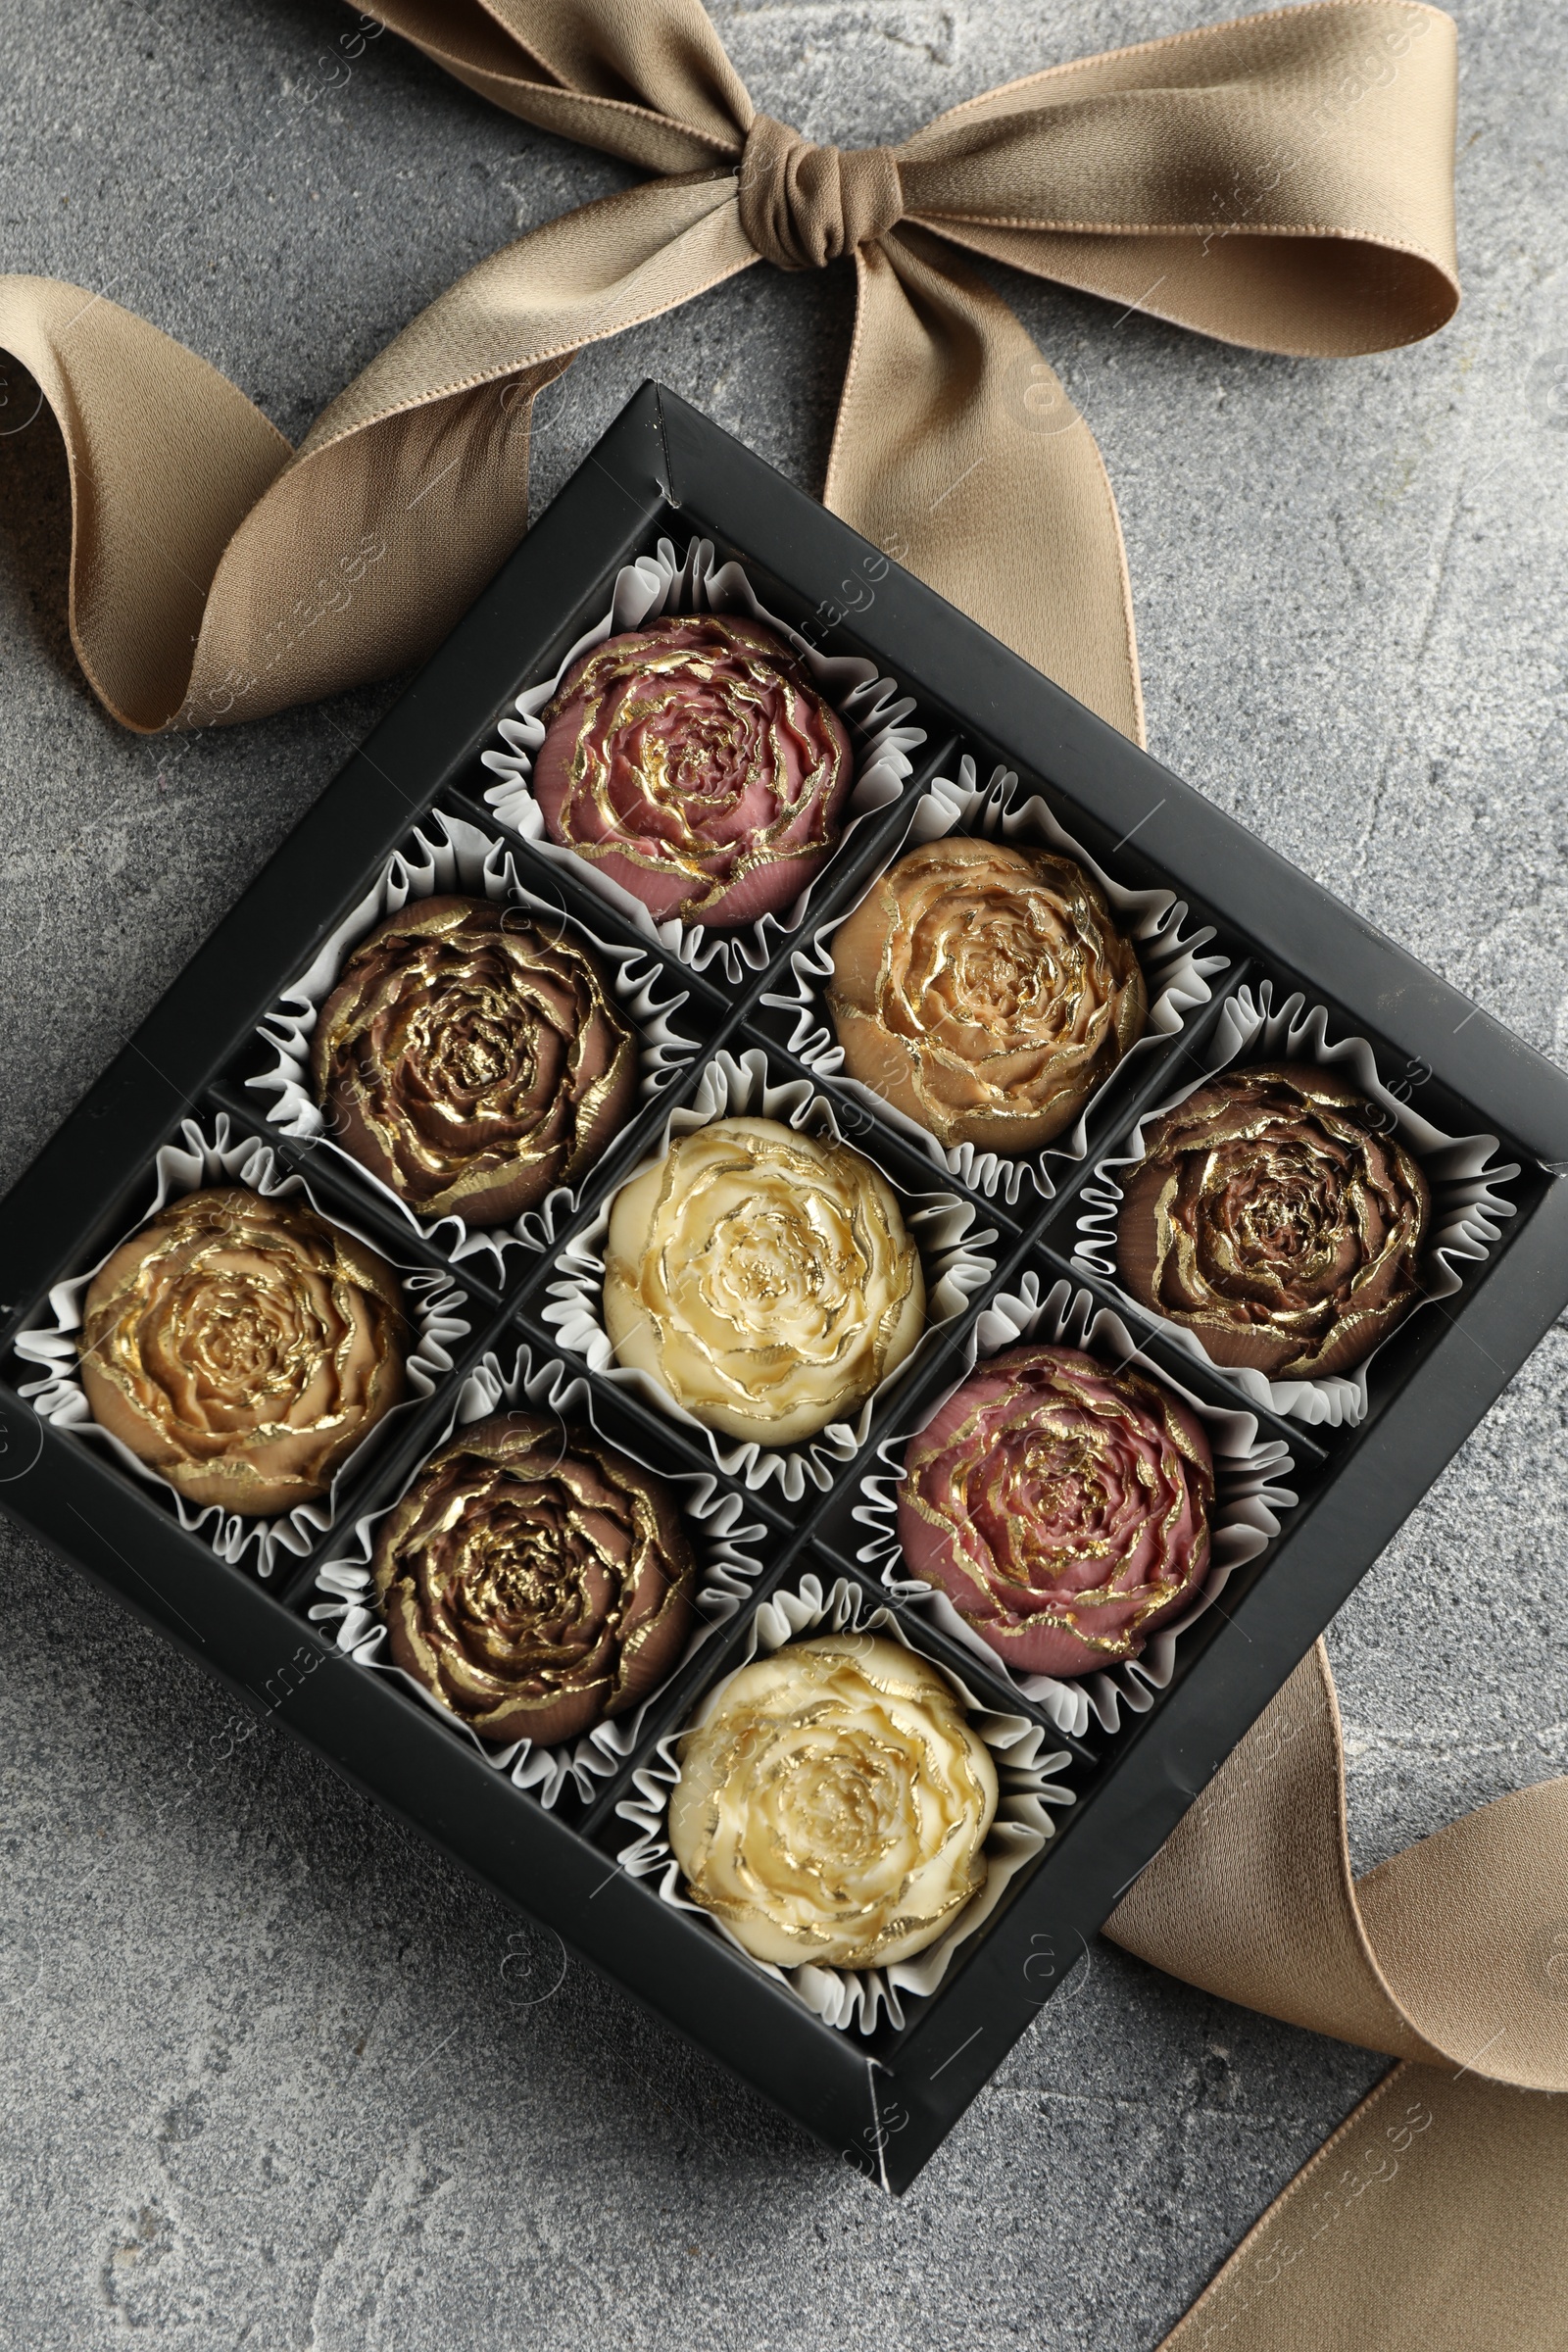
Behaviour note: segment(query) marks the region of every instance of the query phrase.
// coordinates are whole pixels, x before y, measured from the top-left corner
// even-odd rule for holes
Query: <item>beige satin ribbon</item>
[[[1222,1768],[1107,1925],[1107,1936],[1153,1964],[1231,2001],[1404,2059],[1285,2190],[1165,2342],[1170,2352],[1545,2352],[1568,2345],[1568,1779],[1553,1780],[1481,1807],[1354,1881],[1348,1851],[1341,1728],[1328,1660],[1321,1642]]]
[[[1325,0],[1048,70],[953,109],[894,150],[816,149],[754,108],[697,0],[385,0],[377,15],[507,111],[662,175],[552,222],[484,262],[416,319],[321,415],[297,453],[229,382],[145,322],[79,289],[37,278],[0,279],[0,341],[35,374],[65,435],[74,499],[70,625],[85,672],[111,712],[140,730],[232,722],[391,672],[437,644],[525,528],[530,402],[584,347],[683,303],[763,258],[793,269],[855,254],[859,309],[824,495],[833,509],[1131,736],[1143,732],[1129,598],[1116,509],[1089,429],[1009,310],[954,254],[957,246],[1226,340],[1283,353],[1347,356],[1413,341],[1445,323],[1456,305],[1451,196],[1456,44],[1448,18],[1405,0]],[[1471,2352],[1565,2345],[1568,2110],[1539,2093],[1568,2089],[1568,1785],[1558,1781],[1485,1808],[1352,1883],[1333,1690],[1320,1648],[1228,1763],[1117,1913],[1109,1931],[1133,1951],[1221,1995],[1406,2059],[1296,2180],[1168,2340],[1182,2352]]]
[[[298,451],[207,365],[118,306],[53,280],[0,279],[0,341],[36,375],[66,438],[74,501],[70,625],[84,671],[110,711],[135,729],[230,723],[394,671],[436,645],[525,529],[530,403],[580,349],[686,302],[763,258],[796,269],[854,252],[859,308],[824,494],[830,507],[1126,733],[1143,738],[1129,586],[1114,501],[1090,430],[1010,311],[955,253],[964,248],[1208,334],[1268,351],[1334,356],[1376,351],[1431,334],[1456,307],[1451,198],[1456,45],[1451,20],[1411,0],[1325,0],[1052,68],[955,107],[895,149],[818,149],[755,109],[698,0],[385,0],[376,15],[508,112],[662,175],[555,220],[484,261],[410,324],[320,416]]]

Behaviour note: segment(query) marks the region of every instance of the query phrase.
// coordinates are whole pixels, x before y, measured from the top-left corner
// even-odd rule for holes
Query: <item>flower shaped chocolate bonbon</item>
[[[610,639],[574,664],[543,714],[548,732],[533,766],[532,789],[552,839],[575,851],[645,904],[656,918],[733,927],[784,907],[800,895],[833,845],[854,770],[849,735],[836,710],[812,683],[803,657],[767,627],[751,620],[706,614],[665,618]]]
[[[1214,1362],[1296,1378],[1341,1373],[1363,1359],[1421,1298],[1419,1264],[1430,1214],[1430,1191],[1420,1166],[1386,1127],[1385,1114],[1353,1086],[1314,1064],[1230,1068],[1147,1128],[1144,1158],[1126,1177],[1117,1230],[1118,1262],[1123,1283],[1146,1306],[1195,1332]]]
[[[564,930],[552,938],[517,911],[484,900],[440,896],[414,902],[379,924],[354,950],[317,1023],[312,1069],[318,1100],[335,1118],[339,1143],[418,1213],[434,1218],[458,1213],[473,1226],[495,1225],[519,1215],[557,1186],[573,1184],[616,1131],[635,1101],[637,1044],[595,958]]]
[[[765,1117],[719,1118],[672,1142],[663,1159],[620,1190],[612,1208],[607,1249],[603,1314],[620,1364],[645,1372],[705,1426],[764,1444],[789,1444],[852,1414],[916,1345],[926,1304],[922,1267],[890,1185],[868,1159],[843,1143],[819,1141]]]
[[[1209,1446],[1197,1416],[1161,1385],[1131,1368],[1115,1370],[1073,1348],[1025,1344],[993,1356],[953,1395],[910,1446],[899,1504],[899,1534],[906,1559],[916,1574],[941,1588],[977,1634],[1019,1674],[1076,1675],[1137,1657],[1149,1634],[1189,1598],[1208,1567],[1213,1473]]]
[[[948,1147],[960,1144],[1010,1153],[1036,1150],[1068,1127],[1144,1028],[1148,1006],[1145,980],[1134,949],[1117,931],[1101,890],[1073,860],[1039,848],[952,836],[909,851],[879,877],[835,936],[829,1000],[847,1074],[873,1089]]]
[[[749,1953],[773,1965],[864,1968],[909,1958],[936,1940],[986,1883],[984,1843],[998,1805],[998,1781],[991,1756],[942,1674],[897,1642],[846,1634],[794,1642],[737,1671],[718,1686],[679,1743],[680,1776],[668,1802],[668,1838],[690,1898],[721,1922]]]
[[[162,1209],[107,1260],[85,1293],[80,1361],[81,1383],[94,1418],[190,1501],[252,1514],[279,1512],[323,1495],[341,1463],[403,1394],[407,1331],[399,1282],[387,1262],[300,1200],[234,1187],[192,1192]]]
[[[587,1429],[522,1412],[498,1414],[462,1430],[432,1456],[382,1524],[374,1554],[372,1586],[388,1626],[392,1660],[487,1741],[552,1744],[572,1739],[637,1704],[676,1663],[691,1633],[695,1562],[673,1503],[658,1481]]]

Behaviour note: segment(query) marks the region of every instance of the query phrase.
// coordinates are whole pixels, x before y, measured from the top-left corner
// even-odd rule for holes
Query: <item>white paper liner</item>
[[[1038,1854],[1054,1832],[1048,1808],[1075,1803],[1073,1791],[1052,1784],[1052,1777],[1072,1761],[1067,1751],[1043,1751],[1045,1729],[1028,1718],[988,1710],[952,1670],[923,1651],[889,1609],[870,1606],[860,1587],[842,1577],[824,1592],[820,1579],[808,1573],[794,1590],[778,1592],[756,1609],[749,1637],[728,1671],[819,1631],[887,1636],[935,1667],[961,1700],[973,1728],[991,1748],[1001,1788],[998,1811],[986,1843],[988,1881],[944,1936],[924,1951],[890,1967],[853,1971],[808,1964],[788,1970],[745,1954],[750,1965],[788,1987],[825,2023],[838,2030],[871,2034],[883,2009],[895,2031],[906,2022],[902,1995],[927,1996],[938,1987],[956,1952],[993,1914],[1012,1879]],[[685,1898],[665,1832],[666,1803],[681,1772],[675,1752],[680,1739],[704,1720],[726,1676],[706,1695],[684,1727],[657,1741],[650,1761],[631,1775],[636,1795],[622,1799],[614,1810],[639,1831],[618,1859],[630,1878],[657,1878],[660,1900],[700,1918],[736,1949],[745,1951],[722,1921]]]
[[[1328,1044],[1328,1010],[1298,992],[1274,1008],[1272,982],[1245,986],[1224,1005],[1192,1081],[1141,1117],[1119,1152],[1101,1161],[1083,1190],[1074,1263],[1109,1282],[1141,1319],[1157,1321],[1170,1338],[1208,1364],[1215,1363],[1195,1332],[1141,1305],[1117,1283],[1116,1223],[1124,1196],[1115,1171],[1133,1167],[1144,1157],[1146,1129],[1243,1055],[1251,1064],[1306,1060],[1341,1069],[1384,1111],[1386,1124],[1421,1163],[1432,1192],[1432,1219],[1420,1278],[1425,1300],[1440,1301],[1461,1288],[1460,1264],[1484,1261],[1516,1206],[1492,1189],[1519,1175],[1518,1163],[1493,1164],[1499,1139],[1488,1133],[1452,1138],[1415,1113],[1380,1077],[1371,1044],[1356,1035]],[[1370,1368],[1402,1322],[1353,1371],[1316,1379],[1271,1380],[1255,1368],[1213,1367],[1259,1404],[1312,1426],[1355,1427],[1366,1415]]]
[[[1171,1682],[1178,1637],[1215,1604],[1234,1571],[1258,1554],[1281,1530],[1277,1512],[1295,1505],[1298,1495],[1284,1484],[1296,1467],[1284,1442],[1260,1435],[1254,1414],[1212,1406],[1145,1356],[1122,1319],[1063,1277],[1042,1298],[1038,1275],[1025,1271],[1015,1294],[1000,1293],[977,1317],[964,1368],[922,1416],[922,1430],[982,1361],[1025,1340],[1083,1350],[1116,1371],[1132,1366],[1174,1394],[1200,1417],[1211,1446],[1215,1474],[1209,1570],[1186,1608],[1152,1633],[1139,1658],[1072,1679],[1017,1674],[961,1616],[944,1591],[915,1576],[906,1562],[897,1535],[897,1506],[907,1446],[920,1431],[910,1430],[877,1447],[880,1467],[863,1477],[854,1518],[869,1535],[857,1553],[858,1562],[881,1570],[883,1584],[901,1600],[919,1605],[939,1629],[1047,1712],[1058,1732],[1082,1737],[1093,1717],[1106,1733],[1119,1730],[1122,1707],[1141,1715]]]
[[[733,560],[715,568],[713,543],[694,537],[681,560],[669,539],[618,571],[610,608],[572,646],[551,678],[524,691],[498,729],[506,748],[483,753],[483,763],[502,780],[483,796],[500,820],[524,837],[538,855],[595,890],[625,922],[699,972],[713,966],[731,986],[769,963],[783,938],[801,926],[812,894],[831,873],[860,820],[897,799],[912,769],[908,754],[925,741],[924,730],[905,723],[916,705],[864,658],[825,655],[760,603],[741,563]],[[729,931],[656,919],[642,902],[605,874],[596,862],[551,841],[530,786],[531,765],[547,732],[540,715],[572,663],[607,638],[645,625],[662,613],[699,613],[706,611],[755,617],[797,648],[816,687],[843,716],[856,746],[855,779],[845,807],[839,842],[791,907]]]
[[[250,1088],[276,1096],[267,1118],[292,1138],[319,1143],[425,1238],[437,1239],[454,1262],[487,1251],[501,1272],[509,1246],[544,1249],[574,1213],[583,1188],[560,1188],[506,1227],[469,1229],[461,1215],[422,1219],[360,1159],[342,1150],[331,1133],[331,1117],[315,1101],[310,1065],[313,1038],[320,1008],[335,987],[350,950],[378,923],[413,902],[452,892],[518,906],[557,938],[568,932],[593,952],[610,979],[618,1009],[641,1037],[639,1096],[646,1102],[695,1057],[701,1046],[672,1025],[688,995],[672,989],[666,971],[644,951],[599,936],[525,883],[506,843],[454,815],[434,810],[385,863],[370,890],[325,941],[308,970],[283,991],[257,1032],[275,1056],[274,1068],[247,1081]]]
[[[1189,908],[1168,889],[1132,890],[1115,881],[1061,825],[1038,794],[1021,799],[1017,773],[998,765],[985,788],[978,787],[975,760],[964,755],[957,781],[937,777],[915,803],[909,826],[854,903],[813,933],[792,956],[793,989],[764,995],[760,1002],[795,1018],[788,1048],[796,1058],[865,1109],[873,1111],[943,1169],[972,1189],[1016,1204],[1026,1178],[1045,1200],[1054,1192],[1048,1168],[1052,1156],[1080,1161],[1088,1150],[1087,1121],[1107,1091],[1150,1049],[1183,1030],[1189,1013],[1210,1002],[1209,979],[1229,967],[1229,957],[1200,953],[1215,937],[1212,927],[1187,929]],[[842,1075],[845,1058],[825,997],[835,973],[831,940],[884,871],[908,850],[961,829],[968,835],[1042,846],[1075,859],[1102,889],[1123,935],[1135,941],[1148,991],[1149,1010],[1144,1032],[1090,1098],[1074,1126],[1034,1154],[1008,1155],[968,1144],[947,1147],[875,1089]]]
[[[895,1184],[907,1230],[919,1249],[926,1285],[926,1330],[908,1356],[865,1400],[854,1424],[833,1421],[808,1442],[777,1451],[707,1429],[647,1373],[617,1365],[603,1318],[604,1246],[617,1190],[604,1201],[592,1221],[563,1249],[540,1314],[564,1346],[585,1359],[595,1372],[630,1391],[708,1444],[719,1468],[754,1491],[776,1479],[788,1502],[801,1501],[808,1483],[825,1493],[836,1471],[866,1443],[877,1399],[914,1371],[940,1342],[941,1327],[956,1318],[996,1270],[984,1249],[996,1240],[995,1228],[974,1228],[975,1208],[946,1191],[910,1195]],[[774,1083],[763,1051],[753,1047],[737,1057],[722,1050],[710,1062],[689,1104],[672,1112],[656,1147],[622,1181],[627,1185],[663,1158],[672,1138],[690,1134],[717,1117],[749,1115],[772,1118],[814,1138],[855,1143],[836,1105],[805,1079]]]
[[[334,1626],[337,1647],[359,1665],[395,1680],[488,1764],[550,1809],[571,1784],[586,1800],[597,1783],[612,1775],[634,1749],[647,1710],[715,1630],[734,1616],[760,1572],[761,1560],[752,1548],[766,1533],[760,1524],[742,1519],[743,1503],[706,1473],[674,1473],[600,1428],[589,1383],[553,1357],[536,1362],[523,1346],[509,1374],[491,1350],[463,1382],[448,1425],[394,1496],[356,1522],[349,1536],[353,1549],[321,1566],[317,1587],[326,1597],[310,1608],[311,1620]],[[389,1635],[370,1598],[375,1530],[456,1430],[519,1403],[566,1422],[586,1422],[596,1435],[657,1477],[690,1521],[700,1569],[692,1605],[701,1619],[675,1666],[636,1708],[564,1743],[546,1747],[525,1740],[501,1746],[485,1741],[415,1679],[383,1657]]]
[[[17,1354],[44,1368],[44,1377],[20,1388],[41,1417],[106,1449],[121,1466],[170,1494],[183,1529],[202,1533],[220,1558],[236,1564],[254,1544],[257,1575],[270,1578],[281,1556],[302,1557],[334,1523],[339,1490],[368,1445],[378,1445],[400,1418],[432,1393],[454,1364],[453,1348],[469,1334],[466,1296],[444,1273],[397,1263],[378,1241],[323,1207],[301,1176],[279,1173],[273,1149],[255,1137],[230,1144],[228,1117],[218,1114],[210,1141],[198,1119],[186,1119],[179,1130],[184,1141],[162,1146],[151,1163],[157,1191],[151,1203],[85,1273],[54,1286],[48,1298],[52,1321],[18,1335]],[[371,1429],[340,1467],[325,1497],[269,1519],[192,1503],[94,1419],[79,1378],[79,1337],[85,1292],[110,1255],[171,1200],[203,1188],[240,1183],[267,1199],[303,1193],[316,1212],[392,1264],[400,1279],[415,1346],[405,1361],[409,1395]]]

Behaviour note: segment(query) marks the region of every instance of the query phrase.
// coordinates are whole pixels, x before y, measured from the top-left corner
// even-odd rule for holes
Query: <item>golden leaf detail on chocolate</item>
[[[80,1345],[82,1385],[95,1419],[191,1501],[252,1514],[280,1512],[324,1494],[341,1463],[403,1394],[407,1333],[400,1287],[392,1268],[374,1252],[299,1201],[233,1187],[193,1192],[165,1207],[111,1256],[87,1289]]]
[[[378,925],[355,949],[321,1012],[313,1043],[313,1073],[318,1099],[333,1117],[339,1143],[419,1214],[434,1218],[456,1214],[476,1227],[510,1221],[557,1187],[574,1184],[620,1126],[635,1102],[637,1044],[593,956],[564,931],[552,938],[518,911],[487,901],[441,895],[414,903]]]
[[[1118,932],[1101,889],[1073,860],[1041,849],[954,836],[909,851],[881,875],[835,935],[829,1002],[848,1075],[873,1089],[949,1148],[961,1143],[1007,1153],[1034,1151],[1064,1130],[1144,1029],[1148,993],[1135,950]]]
[[[788,1444],[853,1414],[917,1343],[926,1301],[921,1264],[891,1187],[867,1158],[842,1143],[821,1142],[763,1117],[721,1118],[672,1142],[665,1157],[622,1189],[612,1205],[603,1305],[607,1330],[620,1364],[646,1373],[708,1427],[767,1444]]]
[[[749,1953],[773,1965],[865,1968],[910,1958],[944,1934],[987,1881],[984,1843],[999,1802],[995,1765],[951,1688],[936,1669],[893,1641],[847,1634],[794,1642],[737,1671],[717,1688],[679,1743],[680,1775],[668,1806],[668,1838],[690,1898],[720,1921]]]
[[[848,733],[835,709],[811,682],[803,655],[759,622],[708,614],[665,618],[609,640],[576,662],[542,714],[548,731],[533,767],[532,789],[552,838],[576,852],[645,903],[656,917],[721,927],[749,922],[795,900],[834,844],[854,766]]]
[[[898,1504],[903,1554],[915,1574],[941,1588],[977,1634],[1020,1674],[1075,1675],[1137,1657],[1151,1633],[1188,1600],[1208,1567],[1213,1481],[1211,1450],[1197,1415],[1160,1384],[1133,1368],[1111,1369],[1079,1349],[1024,1344],[991,1357],[947,1400],[909,1447]]]
[[[1148,1129],[1145,1157],[1126,1179],[1118,1226],[1118,1265],[1128,1289],[1154,1311],[1195,1331],[1215,1362],[1308,1379],[1343,1371],[1361,1361],[1421,1298],[1420,1261],[1430,1214],[1430,1193],[1424,1174],[1377,1105],[1326,1069],[1305,1063],[1226,1070]]]
[[[659,1482],[588,1429],[519,1412],[503,1413],[465,1428],[432,1456],[383,1523],[374,1553],[373,1590],[387,1623],[393,1660],[487,1741],[559,1744],[638,1704],[674,1666],[692,1631],[695,1562],[674,1505]]]

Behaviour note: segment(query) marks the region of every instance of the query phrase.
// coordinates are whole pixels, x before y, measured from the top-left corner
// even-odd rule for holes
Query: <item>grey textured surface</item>
[[[451,1871],[270,1726],[247,1731],[213,1685],[6,1526],[0,1687],[0,2163],[9,2208],[0,2340],[20,2346],[556,2348],[597,2340],[662,2347],[1152,2347],[1264,2204],[1379,2073],[1380,2061],[1207,2000],[1101,1945],[1024,2040],[906,2199],[893,2206]],[[1527,0],[1464,0],[1459,175],[1465,308],[1433,344],[1354,365],[1292,364],[1220,348],[1016,278],[1004,284],[1098,433],[1122,505],[1155,753],[1546,1052],[1568,1059],[1568,794],[1561,616],[1568,604],[1568,298],[1560,265],[1562,27]],[[425,299],[504,239],[628,175],[490,112],[387,36],[341,74],[325,62],[349,18],[302,0],[219,12],[189,0],[14,0],[0,27],[0,267],[67,276],[145,314],[224,368],[291,434]],[[4,1067],[0,1184],[17,1174],[390,698],[382,689],[183,746],[139,743],[104,718],[73,667],[62,615],[68,507],[58,441],[14,367],[0,386]],[[1335,1624],[1358,1861],[1381,1857],[1464,1808],[1568,1765],[1563,1332],[1555,1331]],[[1204,21],[1193,0],[872,0],[714,9],[758,102],[817,137],[888,139],[969,92],[1053,60]],[[760,271],[580,363],[536,452],[537,498],[547,498],[645,373],[658,372],[808,487],[818,480],[852,317],[846,271],[785,280]]]

